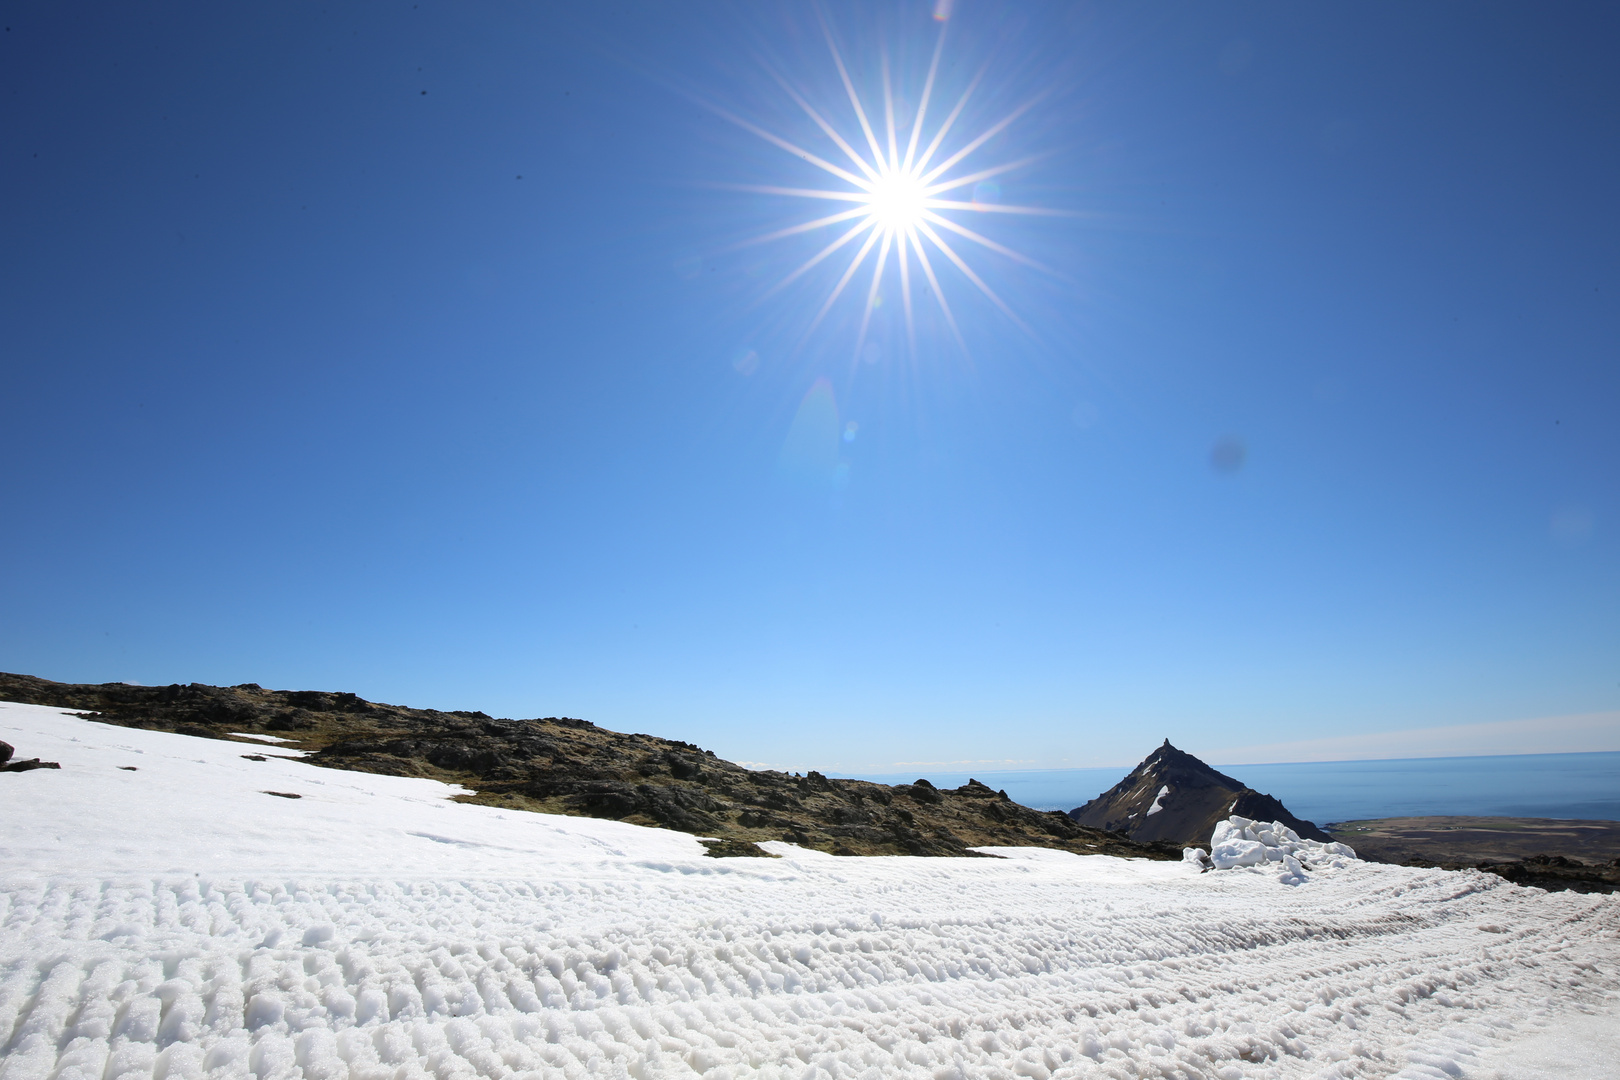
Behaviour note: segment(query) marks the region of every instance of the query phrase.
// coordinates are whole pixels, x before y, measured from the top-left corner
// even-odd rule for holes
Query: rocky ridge
[[[462,801],[518,809],[606,818],[698,834],[716,855],[758,855],[757,841],[782,840],[834,854],[960,856],[979,846],[1045,846],[1087,854],[1179,860],[1179,845],[1138,841],[1075,821],[1063,813],[1035,811],[974,780],[956,789],[937,789],[926,781],[894,786],[821,775],[748,770],[687,742],[614,732],[574,718],[498,719],[476,711],[423,710],[367,701],[352,693],[267,690],[259,686],[68,684],[0,672],[0,699],[80,711],[101,722],[225,740],[241,734],[278,737],[277,747],[306,751],[311,764],[383,774],[432,778],[473,789]],[[274,754],[261,740],[244,740],[244,750]]]
[[[1186,845],[1207,844],[1217,825],[1234,815],[1259,821],[1283,823],[1304,839],[1326,843],[1334,839],[1311,822],[1293,816],[1279,800],[1258,792],[1171,745],[1168,739],[1116,785],[1082,806],[1068,813],[1080,825],[1122,833],[1137,841]]]

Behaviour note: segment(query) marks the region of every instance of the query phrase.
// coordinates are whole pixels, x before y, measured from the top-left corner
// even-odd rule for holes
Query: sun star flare
[[[881,63],[881,116],[874,119],[854,82],[830,26],[823,19],[821,28],[859,135],[849,136],[782,73],[766,65],[775,80],[838,153],[830,160],[791,140],[721,108],[714,111],[837,181],[839,186],[725,185],[740,191],[854,205],[745,240],[744,247],[832,229],[837,235],[767,290],[766,297],[779,292],[827,261],[845,263],[803,335],[807,340],[856,281],[864,285],[865,298],[853,347],[861,355],[875,311],[883,302],[886,275],[896,287],[889,294],[899,296],[908,347],[916,354],[915,288],[931,296],[952,336],[966,352],[966,342],[938,276],[944,260],[1015,325],[1033,336],[1033,332],[962,253],[974,247],[1057,277],[1062,275],[1012,248],[960,223],[955,214],[1068,216],[1068,211],[979,200],[975,192],[999,190],[993,180],[1033,163],[1035,157],[967,166],[976,153],[1036,104],[1040,94],[1023,102],[975,135],[954,146],[958,122],[984,79],[984,70],[974,76],[925,142],[945,44],[945,26],[941,25],[910,124],[898,123],[892,75],[886,52]],[[869,279],[861,276],[870,259]]]

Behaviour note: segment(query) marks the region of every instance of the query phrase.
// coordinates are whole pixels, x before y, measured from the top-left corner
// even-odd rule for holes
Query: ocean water
[[[1217,766],[1222,772],[1282,801],[1295,815],[1320,824],[1368,818],[1439,815],[1512,816],[1620,820],[1620,752],[1495,756]],[[1072,809],[1107,790],[1129,773],[1127,768],[973,772],[978,781],[1006,791],[1016,802],[1043,809]],[[970,773],[929,772],[921,774],[938,787],[956,787],[967,782]],[[890,784],[914,781],[919,775],[875,774],[858,777]]]

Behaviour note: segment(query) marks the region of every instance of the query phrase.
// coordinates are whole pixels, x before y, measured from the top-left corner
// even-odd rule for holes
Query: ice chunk
[[[1308,880],[1305,870],[1315,863],[1337,867],[1357,857],[1349,846],[1336,842],[1325,843],[1301,839],[1297,833],[1280,822],[1264,823],[1234,815],[1217,824],[1211,836],[1210,860],[1217,870],[1280,863],[1284,869],[1278,878],[1288,884],[1300,884]]]
[[[1217,869],[1228,869],[1240,866],[1262,865],[1268,859],[1266,846],[1257,841],[1238,838],[1233,838],[1213,847],[1211,854],[1212,861]]]

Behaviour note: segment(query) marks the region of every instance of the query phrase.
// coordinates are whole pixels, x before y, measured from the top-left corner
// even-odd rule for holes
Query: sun
[[[784,74],[768,67],[771,76],[838,153],[825,158],[789,138],[712,104],[711,110],[783,150],[837,186],[721,184],[734,190],[848,204],[847,208],[745,240],[738,248],[826,230],[837,230],[827,244],[773,286],[765,296],[779,292],[834,257],[849,259],[804,333],[807,340],[843,296],[862,288],[851,289],[870,259],[871,271],[854,348],[860,356],[873,316],[885,293],[900,297],[909,349],[916,355],[915,291],[925,290],[963,351],[967,346],[937,272],[947,262],[1006,317],[1033,337],[1033,332],[957,248],[988,250],[1019,264],[1062,279],[1060,273],[962,223],[960,216],[1028,215],[1071,216],[1069,211],[978,199],[974,193],[998,189],[994,179],[1030,165],[1040,154],[1007,161],[975,161],[984,147],[1034,107],[1044,94],[1028,99],[971,137],[962,138],[957,123],[984,79],[984,71],[973,77],[941,121],[931,112],[946,38],[942,21],[909,125],[896,119],[896,98],[886,53],[882,63],[880,85],[881,115],[874,116],[855,84],[829,24],[818,14],[828,49],[849,106],[843,129]],[[883,286],[887,277],[897,288],[891,292]]]
[[[889,233],[909,233],[925,220],[929,200],[927,188],[918,176],[884,168],[866,197],[867,213],[873,220],[873,227]]]

